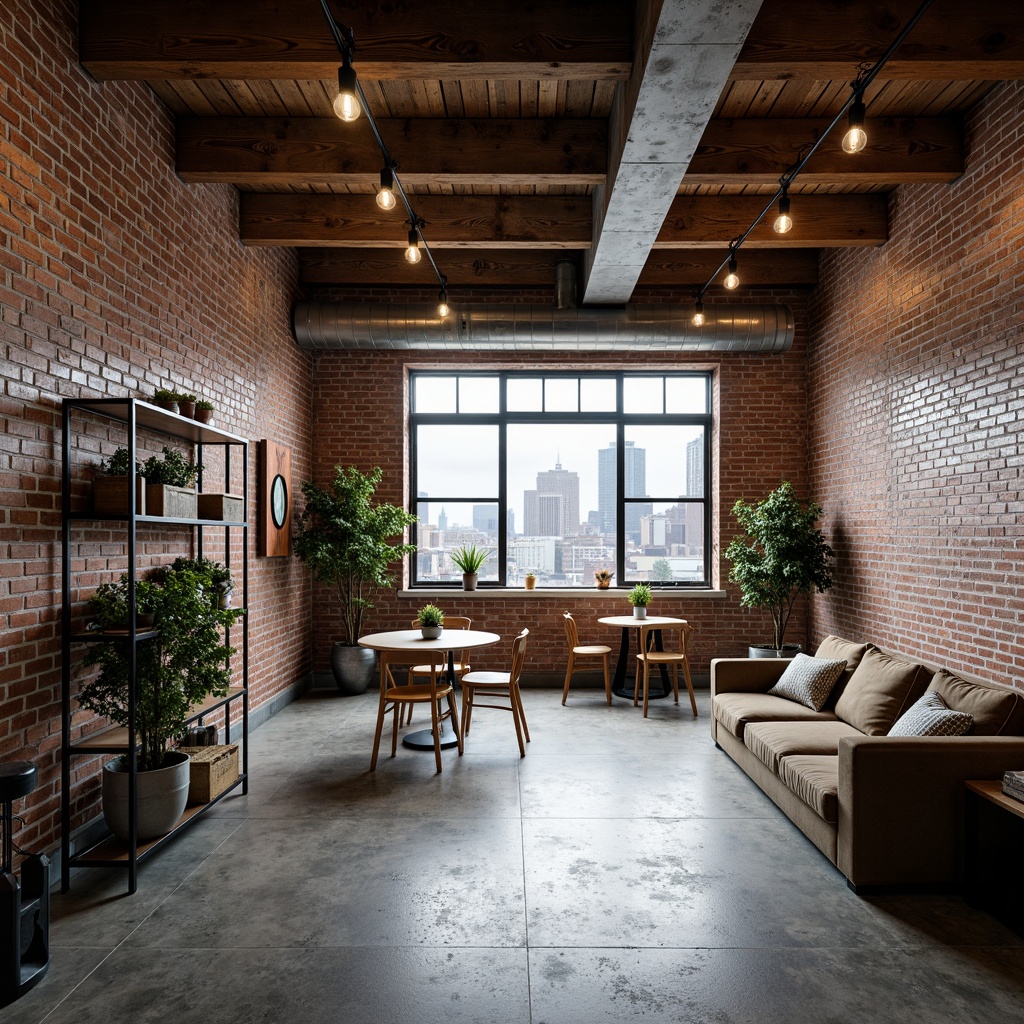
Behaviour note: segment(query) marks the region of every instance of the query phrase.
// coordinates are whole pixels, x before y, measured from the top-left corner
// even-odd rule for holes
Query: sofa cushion
[[[846,667],[846,659],[832,660],[813,657],[798,653],[789,664],[778,681],[767,693],[791,700],[817,711],[823,707],[834,685]]]
[[[923,666],[885,653],[873,645],[869,645],[836,705],[835,712],[837,717],[867,735],[886,735],[903,712],[922,695],[926,687],[930,674]]]
[[[838,755],[792,755],[782,759],[779,771],[780,777],[789,789],[828,823],[835,824],[838,820]]]
[[[859,664],[868,646],[866,643],[856,643],[831,635],[826,636],[816,651],[815,657],[832,660],[845,658],[847,663],[846,669],[840,676],[833,688],[824,706],[827,710],[833,710],[850,677]]]
[[[943,669],[939,669],[932,678],[927,690],[937,692],[949,708],[971,714],[974,722],[968,731],[969,735],[1024,735],[1024,695],[969,682]]]
[[[738,692],[728,692],[714,696],[711,711],[717,722],[739,739],[743,738],[744,728],[747,723],[769,721],[808,721],[835,720],[835,715],[829,712],[816,713],[809,709],[792,701],[762,693]]]
[[[749,750],[772,771],[777,773],[781,758],[799,754],[838,755],[840,738],[851,736],[855,737],[863,735],[850,725],[839,721],[820,720],[795,722],[764,722],[748,724],[744,731],[744,743]]]
[[[934,691],[928,691],[900,717],[889,732],[889,736],[959,736],[964,734],[970,729],[973,719],[970,713],[949,709],[939,694]]]

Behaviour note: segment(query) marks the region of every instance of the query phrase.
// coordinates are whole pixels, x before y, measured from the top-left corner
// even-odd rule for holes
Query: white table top
[[[598,619],[598,623],[623,628],[639,628],[643,626],[665,626],[681,624],[685,624],[687,620],[678,618],[649,615],[642,619],[636,618],[632,615],[602,617]]]
[[[444,630],[438,639],[424,639],[419,629],[405,629],[371,634],[358,638],[358,645],[380,651],[409,651],[422,652],[459,650],[485,646],[501,641],[500,635],[483,631],[459,629]]]

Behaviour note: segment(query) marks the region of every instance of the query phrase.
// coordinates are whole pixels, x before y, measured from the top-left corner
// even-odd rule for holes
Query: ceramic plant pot
[[[188,797],[190,774],[188,755],[177,751],[167,753],[166,767],[154,771],[138,772],[136,776],[136,834],[139,841],[167,834],[177,824],[185,809]],[[129,772],[115,770],[122,763],[119,758],[104,765],[102,777],[102,804],[104,818],[116,837],[129,842]]]
[[[635,619],[645,619],[647,616],[647,610],[646,606],[638,606],[633,606],[633,614]]]
[[[365,693],[373,681],[376,674],[376,654],[371,650],[356,646],[351,646],[341,643],[335,643],[332,650],[331,667],[339,692],[344,696],[352,696]]]
[[[424,639],[432,640],[440,638],[443,630],[443,626],[420,626],[421,634]]]

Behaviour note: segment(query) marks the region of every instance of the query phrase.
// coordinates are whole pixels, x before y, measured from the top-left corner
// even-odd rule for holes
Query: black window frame
[[[711,536],[714,496],[712,492],[713,370],[558,370],[542,368],[529,369],[471,369],[441,368],[409,371],[409,412],[406,427],[410,454],[409,507],[414,514],[419,506],[417,471],[417,427],[424,425],[496,425],[498,429],[498,496],[427,496],[429,504],[497,504],[498,534],[497,554],[498,580],[478,582],[478,589],[502,589],[507,587],[508,520],[507,465],[507,429],[510,425],[543,423],[614,424],[616,435],[616,492],[615,580],[617,589],[629,590],[637,580],[625,581],[626,537],[625,505],[630,501],[649,503],[679,503],[681,498],[650,496],[625,498],[625,437],[628,426],[698,425],[703,427],[703,498],[686,498],[689,503],[703,503],[703,579],[696,581],[649,581],[654,588],[678,590],[710,590],[713,570]],[[576,412],[509,412],[507,406],[507,382],[513,378],[543,379],[564,378],[615,379],[616,410],[592,413]],[[627,413],[623,412],[625,381],[630,378],[686,378],[704,380],[706,413]],[[416,413],[416,380],[430,378],[456,378],[456,412]],[[460,380],[474,378],[498,378],[498,413],[458,413]],[[461,588],[459,581],[417,581],[417,555],[410,555],[410,587],[424,589]],[[574,588],[584,592],[590,588]]]

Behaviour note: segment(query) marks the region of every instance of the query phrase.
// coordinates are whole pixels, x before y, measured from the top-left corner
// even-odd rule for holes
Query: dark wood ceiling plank
[[[379,129],[398,165],[402,182],[427,185],[441,177],[450,182],[529,183],[546,180],[591,184],[603,181],[607,155],[607,123],[596,119],[561,120],[471,119],[380,120]],[[188,182],[228,182],[257,185],[268,183],[300,184],[311,179],[330,183],[356,180],[367,184],[377,180],[383,162],[368,125],[347,125],[334,118],[257,119],[235,118],[180,118],[177,122],[177,171]]]
[[[395,4],[389,0],[333,3],[336,18],[354,30],[356,68],[362,76],[381,78],[626,78],[632,62],[632,4],[616,0],[545,0],[544,4],[505,4],[496,18],[493,6],[474,0],[437,0],[431,3]],[[332,78],[341,60],[319,3],[283,4],[275,0],[226,0],[186,3],[177,0],[91,0],[80,5],[79,48],[81,63],[99,80],[181,78]]]
[[[300,249],[300,281],[306,284],[409,286],[437,288],[430,267],[409,265],[397,250],[340,249]],[[496,251],[451,250],[443,253],[438,265],[448,278],[449,290],[473,287],[553,287],[555,262],[567,258],[567,252],[514,250]],[[818,281],[818,252],[812,249],[743,251],[742,272],[743,286],[810,287]],[[724,253],[708,250],[656,250],[651,254],[638,280],[640,286],[700,288],[717,268]]]
[[[881,0],[852,3],[848,0],[767,0],[760,9],[731,75],[735,79],[782,79],[811,78],[853,81],[859,64],[877,62],[920,5],[919,0]],[[1002,0],[935,0],[885,67],[881,76],[888,79],[1024,79],[1024,4]]]
[[[870,182],[894,184],[918,182],[950,182],[964,172],[962,121],[956,117],[932,118],[868,118],[865,126],[870,140],[866,151],[850,156],[841,149],[842,126],[838,127],[807,164],[798,179],[801,183]],[[690,184],[700,182],[775,182],[826,129],[830,120],[810,119],[755,119],[713,120],[707,127],[683,182]]]

